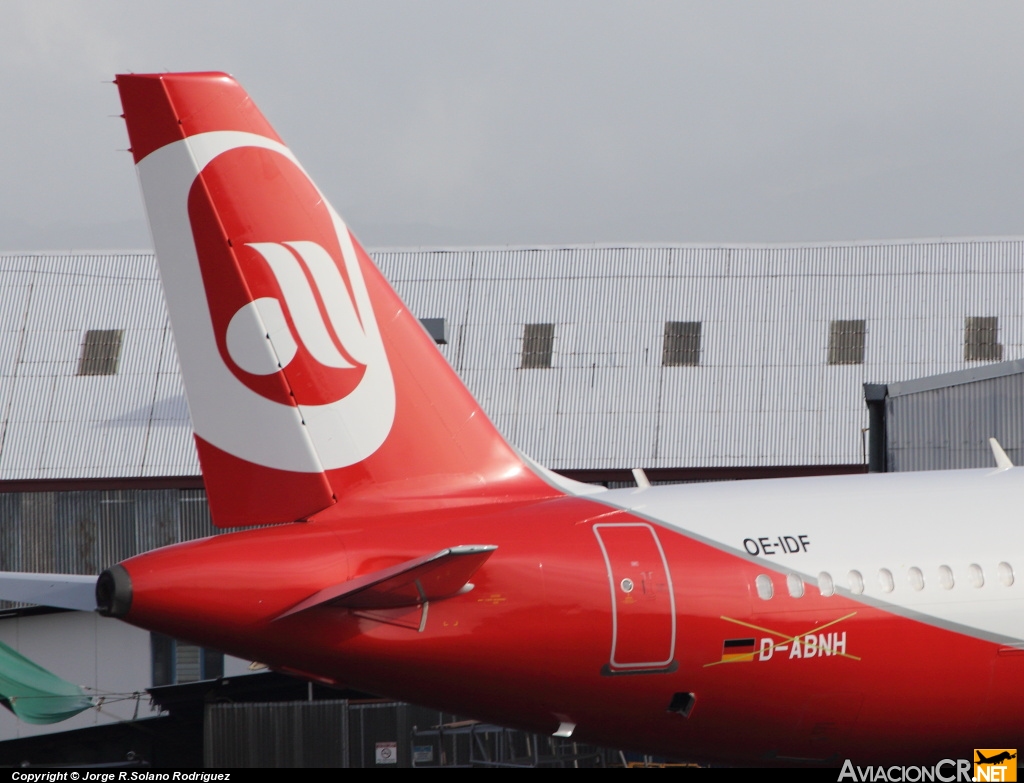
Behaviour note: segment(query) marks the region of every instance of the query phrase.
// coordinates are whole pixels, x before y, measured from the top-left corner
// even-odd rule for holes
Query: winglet
[[[1002,471],[1014,467],[1012,462],[1003,449],[996,438],[990,436],[989,443],[997,465],[997,470]]]

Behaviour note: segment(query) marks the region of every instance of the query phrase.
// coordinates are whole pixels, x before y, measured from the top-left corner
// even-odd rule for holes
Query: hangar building
[[[642,467],[654,481],[690,481],[866,471],[868,418],[863,383],[891,383],[938,374],[964,372],[1024,359],[1024,238],[989,238],[781,245],[619,245],[511,248],[377,250],[372,256],[508,440],[541,463],[576,479],[611,484],[630,480],[630,468]],[[0,570],[91,573],[142,550],[216,532],[210,523],[173,341],[152,252],[13,254],[0,256]],[[0,624],[0,639],[47,668],[110,697],[105,706],[50,728],[27,725],[0,713],[0,740],[124,719],[148,710],[148,697],[130,698],[150,686],[244,672],[247,664],[90,615],[13,608]],[[1006,450],[1018,462],[1019,440]]]

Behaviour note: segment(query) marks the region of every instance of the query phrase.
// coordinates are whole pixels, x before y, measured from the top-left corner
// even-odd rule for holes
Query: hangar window
[[[524,324],[521,364],[521,368],[525,369],[542,368],[550,368],[552,363],[554,332],[555,325],[551,323],[540,323],[538,324]]]
[[[212,679],[223,677],[224,659],[223,653],[184,643],[159,633],[151,633],[151,648],[153,685],[158,686]]]
[[[696,366],[700,365],[702,322],[676,322],[670,321],[665,323],[663,350],[663,366]]]
[[[839,365],[864,364],[866,325],[866,320],[833,320],[830,324],[828,358],[828,365]]]
[[[998,341],[998,317],[993,317],[970,316],[965,319],[964,342],[964,360],[969,361],[1002,361],[1003,347]]]
[[[420,322],[437,345],[447,345],[448,341],[448,326],[446,318],[421,318]]]
[[[100,375],[112,375],[117,374],[124,330],[87,330],[83,344],[77,374],[81,376]]]

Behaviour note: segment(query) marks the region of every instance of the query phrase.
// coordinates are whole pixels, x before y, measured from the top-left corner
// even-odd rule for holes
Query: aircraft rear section
[[[737,505],[727,492],[647,493],[634,512],[566,494],[583,491],[530,465],[506,444],[333,210],[235,81],[222,73],[118,77],[178,346],[214,521],[225,528],[270,521],[288,524],[192,542],[130,558],[103,576],[99,597],[107,611],[143,627],[266,663],[281,671],[579,740],[686,758],[750,763],[934,762],[978,730],[987,746],[1018,743],[1013,696],[1024,681],[997,645],[866,595],[804,591],[762,601],[784,574],[763,557],[688,535],[686,499],[703,498],[703,525],[730,519]],[[772,490],[786,514],[803,499],[806,521],[821,516],[822,496],[793,483]],[[862,491],[878,483],[844,484],[859,512],[896,494]],[[935,681],[955,683],[964,672],[1000,687],[938,688]],[[742,489],[757,519],[770,491]],[[659,497],[670,508],[650,514]]]
[[[562,728],[581,741],[695,760],[765,763],[837,763],[846,758],[889,758],[893,763],[934,762],[962,744],[965,721],[994,745],[1014,741],[1014,689],[984,699],[935,682],[956,683],[960,672],[999,668],[1014,686],[1024,686],[1017,660],[999,656],[993,644],[925,625],[840,596],[803,596],[797,611],[780,599],[768,612],[751,590],[760,566],[593,501],[565,498],[513,508],[445,514],[442,518],[395,519],[370,534],[323,521],[237,533],[159,550],[122,563],[132,587],[126,621],[265,663],[284,672],[549,734]],[[448,598],[373,608],[347,608],[326,603],[289,615],[288,610],[330,585],[393,568],[421,553],[466,540],[488,541],[497,547],[471,577],[467,589]],[[402,539],[405,552],[379,556],[380,537]],[[892,747],[880,747],[878,736],[893,736]],[[951,710],[962,718],[952,730],[948,718]],[[669,623],[676,625],[672,639],[663,639]],[[908,739],[921,755],[908,758]]]

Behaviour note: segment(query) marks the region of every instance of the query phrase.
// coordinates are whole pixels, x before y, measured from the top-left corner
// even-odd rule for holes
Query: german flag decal
[[[755,651],[755,639],[751,638],[744,638],[742,639],[728,639],[723,641],[723,645],[721,662],[752,662]]]

